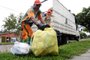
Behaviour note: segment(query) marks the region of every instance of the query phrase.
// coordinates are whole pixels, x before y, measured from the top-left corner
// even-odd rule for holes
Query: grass
[[[59,49],[59,55],[55,56],[48,55],[40,57],[36,57],[32,54],[23,56],[25,55],[22,56],[19,56],[13,55],[9,53],[0,53],[0,60],[66,60],[71,58],[76,55],[79,55],[85,52],[89,49],[90,49],[90,39],[87,40],[87,38],[85,41],[75,42],[77,41],[64,45],[60,46]]]
[[[6,45],[15,44],[12,42],[4,42],[0,43],[0,45]]]

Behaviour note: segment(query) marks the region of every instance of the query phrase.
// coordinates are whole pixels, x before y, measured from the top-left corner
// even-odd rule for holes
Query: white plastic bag
[[[15,42],[13,47],[11,49],[11,53],[14,54],[28,54],[30,51],[30,45],[26,43],[16,42]]]

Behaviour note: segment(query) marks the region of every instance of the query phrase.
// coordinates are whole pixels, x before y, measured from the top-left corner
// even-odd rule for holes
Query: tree
[[[86,8],[83,8],[82,12],[81,12],[76,15],[76,19],[77,23],[81,25],[86,27],[86,28],[90,33],[90,7]]]
[[[16,27],[17,31],[16,29],[16,34],[19,34],[21,30],[21,22],[23,18],[23,14],[21,12],[18,18],[18,22],[16,26],[17,28]]]
[[[21,30],[21,24],[20,20],[22,20],[23,16],[23,14],[21,12],[20,15],[17,17],[16,17],[12,14],[5,19],[4,22],[6,24],[3,24],[4,30],[4,32],[13,32],[17,34],[19,34],[19,33]]]
[[[3,26],[4,27],[4,31],[7,32],[14,32],[16,28],[17,22],[17,21],[16,17],[12,14],[11,15],[6,18],[5,18]]]

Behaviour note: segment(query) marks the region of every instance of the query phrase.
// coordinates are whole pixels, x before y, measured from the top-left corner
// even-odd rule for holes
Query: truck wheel
[[[76,39],[74,40],[79,41],[79,37],[78,36],[74,38]]]
[[[57,30],[55,30],[57,35],[57,39],[58,45],[59,47],[62,43],[61,38],[61,33]]]
[[[62,37],[61,41],[62,39],[62,44],[67,44],[68,37],[66,35],[62,35],[61,39]]]
[[[57,36],[58,45],[59,47],[62,43],[61,38],[61,36]]]

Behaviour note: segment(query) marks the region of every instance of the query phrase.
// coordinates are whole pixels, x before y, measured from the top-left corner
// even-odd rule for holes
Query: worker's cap
[[[34,4],[36,4],[41,5],[41,4],[40,0],[35,0]]]

